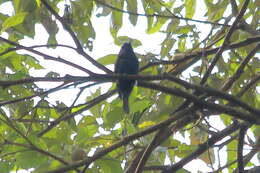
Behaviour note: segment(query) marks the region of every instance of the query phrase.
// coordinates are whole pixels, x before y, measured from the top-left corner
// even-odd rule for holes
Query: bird
[[[129,74],[133,75],[138,74],[139,68],[139,63],[138,59],[135,54],[133,50],[132,46],[130,42],[127,42],[123,44],[120,50],[115,64],[115,68],[114,72],[117,74]],[[129,108],[128,100],[132,90],[135,84],[135,80],[123,79],[119,79],[117,83],[117,86],[120,99],[124,100],[123,101],[123,108],[125,112],[125,113],[129,114],[130,111]]]

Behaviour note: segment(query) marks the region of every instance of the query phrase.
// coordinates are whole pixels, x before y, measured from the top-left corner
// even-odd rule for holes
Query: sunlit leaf
[[[97,61],[102,64],[105,65],[114,64],[115,63],[117,58],[117,54],[109,54],[111,55],[107,55],[98,59]]]
[[[20,24],[23,23],[24,20],[28,13],[24,12],[19,12],[21,13],[18,13],[15,15],[6,19],[2,25],[2,30],[1,30],[2,32],[9,28]]]
[[[186,13],[185,17],[190,18],[192,18],[195,12],[196,8],[196,0],[185,0],[185,5]]]
[[[150,126],[155,125],[155,122],[151,121],[146,121],[144,122],[143,122],[137,126],[140,128],[146,128]]]

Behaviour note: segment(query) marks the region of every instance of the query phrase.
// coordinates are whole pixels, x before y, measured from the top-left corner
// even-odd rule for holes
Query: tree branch
[[[231,36],[235,30],[238,24],[246,11],[248,5],[250,1],[251,0],[245,0],[243,5],[240,11],[232,25],[229,29],[227,34],[222,45],[218,50],[210,65],[208,69],[202,78],[200,82],[201,85],[204,85],[207,80],[207,79],[211,73],[211,72],[219,59],[221,56],[221,55],[227,46]]]
[[[191,109],[186,109],[181,112],[178,113],[173,116],[172,116],[166,120],[159,123],[144,130],[131,135],[125,137],[116,143],[107,148],[106,148],[95,153],[92,157],[88,158],[85,159],[80,162],[69,165],[65,167],[50,171],[47,173],[62,173],[84,165],[89,165],[96,160],[104,156],[110,152],[124,145],[127,145],[129,142],[141,137],[152,133],[163,127],[167,126],[172,123],[181,118],[185,116],[191,112]]]
[[[173,165],[169,168],[164,171],[161,172],[164,173],[170,173],[175,172],[181,168],[183,168],[183,166],[192,160],[196,158],[207,150],[211,147],[217,142],[227,136],[234,132],[240,127],[241,127],[241,124],[237,124],[235,123],[214,135],[208,140],[202,144],[200,144],[196,150],[189,155]]]
[[[102,101],[103,101],[114,94],[116,90],[112,90],[114,91],[108,92],[106,93],[97,97],[86,103],[85,104],[86,106],[75,112],[62,116],[55,120],[51,122],[49,126],[45,129],[40,132],[37,136],[40,137],[42,136],[53,128],[62,121],[65,121],[89,109]]]
[[[24,46],[17,43],[9,40],[2,37],[0,37],[0,41],[2,41],[14,46],[18,49],[23,49],[35,54],[36,54],[43,57],[43,58],[47,60],[51,60],[59,62],[70,66],[80,70],[90,75],[95,73],[93,73],[93,72],[78,65],[66,60],[59,57],[57,58],[43,53],[33,49],[29,47]]]
[[[62,20],[64,19],[60,16],[58,14],[46,1],[47,0],[41,0],[41,1],[44,5],[50,12],[51,14],[55,16],[56,19],[60,21],[60,22],[63,26],[68,32],[71,36],[74,41],[75,45],[76,43],[77,51],[78,53],[83,56],[90,62],[95,66],[107,73],[111,73],[111,70],[110,70],[101,64],[99,63],[90,56],[84,51],[82,46],[81,46],[80,42],[75,34],[66,22],[66,20]]]
[[[245,125],[240,127],[239,133],[238,144],[237,158],[238,164],[238,173],[244,173],[244,166],[243,159],[244,161],[243,157],[244,159],[243,154],[243,150],[244,140],[246,133],[246,132],[249,127],[249,125],[247,124]]]
[[[241,112],[229,106],[225,106],[223,105],[217,104],[202,100],[192,94],[188,94],[188,93],[183,91],[179,89],[174,89],[165,87],[157,84],[145,82],[139,82],[138,85],[142,87],[149,88],[155,90],[162,91],[162,92],[178,96],[178,97],[182,97],[197,105],[202,108],[205,108],[217,111],[228,114],[236,118],[238,118],[249,122],[250,123],[256,124],[260,123],[259,114],[250,114],[243,112]]]
[[[260,44],[257,44],[257,45],[247,56],[240,64],[240,65],[234,74],[225,82],[221,88],[221,90],[225,91],[229,89],[237,79],[241,76],[243,72],[245,67],[254,56],[260,48]]]
[[[178,64],[183,62],[187,62],[188,60],[193,59],[197,57],[200,57],[198,58],[199,60],[202,56],[206,56],[210,55],[218,53],[216,52],[222,47],[218,47],[216,48],[206,49],[190,52],[182,53],[178,53],[171,57],[172,61],[160,60],[157,61],[159,62],[151,62],[144,66],[140,68],[140,71],[142,71],[150,67],[158,65],[174,64]],[[260,42],[260,36],[256,36],[254,37],[250,37],[240,42],[229,44],[225,47],[224,46],[224,50],[236,49],[237,48],[247,46],[254,43]]]

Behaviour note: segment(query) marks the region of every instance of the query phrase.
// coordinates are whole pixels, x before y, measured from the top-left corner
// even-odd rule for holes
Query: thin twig
[[[149,17],[153,17],[166,18],[173,19],[171,18],[178,19],[188,21],[202,23],[206,24],[217,25],[221,26],[230,27],[230,25],[220,24],[222,23],[216,23],[208,21],[205,21],[193,19],[182,17],[177,16],[172,13],[170,13],[171,15],[152,14],[143,14],[127,11],[117,8],[109,4],[103,2],[99,0],[94,0],[95,2],[103,5],[104,6],[116,11],[124,13],[131,15],[140,16]]]
[[[202,78],[200,82],[201,85],[204,85],[207,80],[207,79],[211,73],[211,72],[219,59],[221,56],[221,55],[225,49],[228,45],[230,38],[234,31],[235,31],[236,27],[240,21],[246,11],[248,5],[250,1],[251,0],[245,0],[243,5],[240,11],[235,20],[229,29],[229,30],[226,36],[222,45],[217,52],[212,61],[208,69]]]

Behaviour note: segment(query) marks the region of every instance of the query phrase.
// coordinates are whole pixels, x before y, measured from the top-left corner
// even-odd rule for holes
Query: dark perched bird
[[[115,73],[120,74],[131,74],[133,75],[138,73],[139,65],[139,63],[137,58],[130,43],[124,43],[118,55],[117,62],[116,60],[115,67]],[[119,96],[123,101],[123,107],[125,112],[128,113],[129,113],[129,109],[128,100],[130,94],[134,86],[136,80],[120,79],[117,84],[117,87],[119,91]]]

